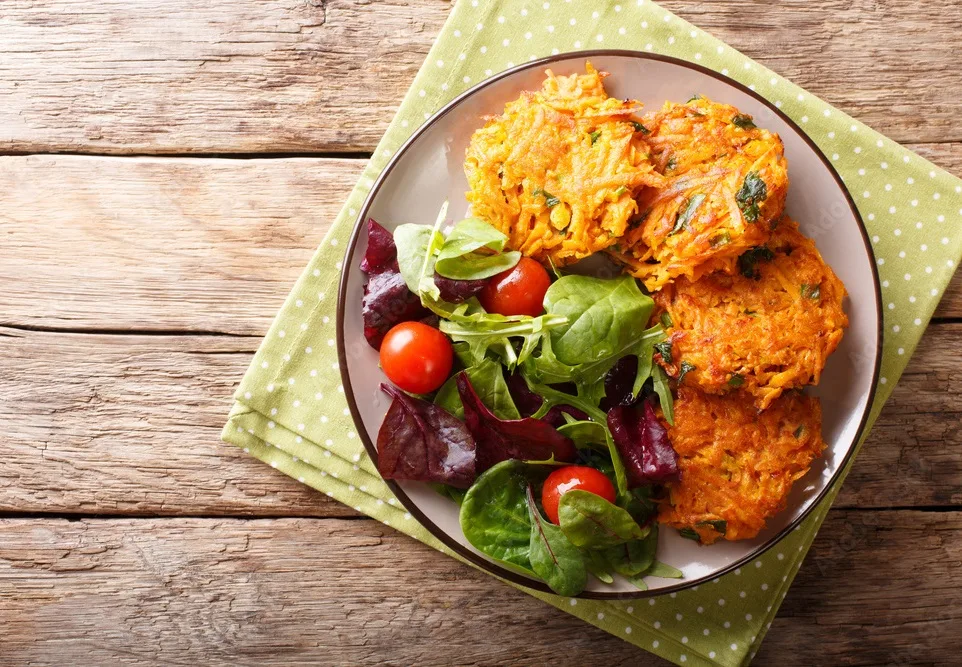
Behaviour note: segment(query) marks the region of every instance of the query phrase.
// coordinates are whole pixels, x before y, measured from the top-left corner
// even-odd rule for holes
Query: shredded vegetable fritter
[[[508,246],[543,262],[549,259],[557,266],[571,263],[616,244],[639,209],[635,200],[646,186],[664,186],[666,180],[656,172],[649,158],[651,150],[644,138],[645,128],[631,118],[642,107],[637,101],[608,98],[602,82],[605,75],[586,63],[586,74],[556,77],[550,70],[540,92],[523,92],[520,98],[507,104],[502,115],[488,119],[486,125],[474,133],[467,151],[465,170],[470,189],[466,196],[476,214],[509,236]]]
[[[771,223],[782,215],[788,187],[787,167],[782,143],[778,135],[756,127],[751,117],[730,106],[695,97],[686,104],[668,102],[661,110],[645,117],[642,124],[651,132],[646,137],[652,148],[656,169],[668,179],[668,186],[644,191],[638,202],[640,214],[622,243],[610,253],[654,292],[681,275],[693,280],[715,271],[735,272],[737,258],[748,248],[764,243],[769,235]]]
[[[812,461],[826,448],[821,435],[821,411],[818,399],[798,392],[785,393],[761,414],[742,395],[713,396],[683,385],[674,404],[675,426],[669,428],[669,437],[679,456],[680,482],[668,483],[668,497],[661,505],[658,521],[679,529],[683,535],[710,544],[722,537],[728,540],[752,539],[765,525],[766,519],[784,509],[792,484],[807,472]]]
[[[739,272],[734,275],[716,273],[692,282],[683,278],[653,296],[660,312],[666,312],[672,324],[667,330],[671,343],[670,360],[662,358],[664,367],[673,375],[680,373],[683,361],[691,368],[684,378],[684,384],[693,384],[710,393],[719,394],[740,388],[751,394],[758,409],[765,409],[785,390],[817,383],[828,358],[841,341],[848,319],[843,309],[845,287],[822,259],[813,242],[801,234],[796,223],[786,217],[779,223],[767,244],[748,251],[737,261]]]

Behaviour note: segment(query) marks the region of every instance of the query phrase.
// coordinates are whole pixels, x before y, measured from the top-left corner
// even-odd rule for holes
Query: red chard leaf
[[[377,437],[378,469],[383,478],[441,483],[466,490],[476,478],[476,447],[474,439],[465,424],[438,406],[407,394],[390,385],[381,384],[381,389],[394,399],[383,421]]]
[[[393,326],[404,321],[419,320],[432,314],[423,307],[419,297],[408,289],[399,271],[396,246],[391,233],[372,219],[368,220],[368,248],[359,268],[370,276],[362,299],[362,316],[365,338],[374,349],[379,349],[385,335]]]
[[[572,462],[577,458],[577,452],[573,441],[560,433],[544,420],[528,417],[516,420],[503,420],[494,415],[483,403],[477,395],[466,373],[462,372],[455,377],[464,410],[464,419],[477,444],[477,472],[481,473],[500,462],[511,459],[534,461],[548,460],[553,456],[556,461]]]
[[[633,404],[637,398],[631,394],[638,370],[638,356],[631,355],[620,358],[607,373],[604,381],[605,391],[605,396],[600,403],[600,408],[606,412],[617,405],[625,406]]]
[[[633,406],[616,406],[608,412],[607,423],[626,470],[629,488],[672,481],[679,478],[678,457],[669,440],[667,431],[656,415],[650,400]]]
[[[529,417],[537,412],[542,406],[543,398],[531,390],[520,374],[512,374],[505,377],[510,393],[520,414],[524,417]],[[571,406],[562,405],[552,407],[541,419],[556,428],[565,424],[564,412],[579,421],[587,420],[588,416],[582,411]]]
[[[451,303],[461,303],[472,297],[477,295],[487,284],[489,279],[461,280],[453,279],[442,276],[435,271],[434,281],[439,290],[441,299]]]

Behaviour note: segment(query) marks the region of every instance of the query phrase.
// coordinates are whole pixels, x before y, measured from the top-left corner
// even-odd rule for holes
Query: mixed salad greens
[[[681,571],[656,561],[657,530],[655,501],[664,483],[678,478],[678,460],[662,421],[673,423],[672,396],[667,377],[653,356],[671,354],[661,323],[648,327],[654,305],[632,276],[603,278],[547,271],[518,252],[506,250],[507,237],[480,219],[468,218],[445,230],[446,204],[434,225],[403,224],[392,234],[372,219],[368,224],[368,248],[360,268],[369,275],[362,304],[365,337],[380,353],[382,369],[393,383],[380,386],[393,400],[377,436],[378,468],[385,479],[426,481],[460,505],[460,524],[472,546],[509,568],[541,579],[557,594],[576,595],[586,587],[588,573],[609,584],[617,574],[643,589],[645,576],[682,577]]]

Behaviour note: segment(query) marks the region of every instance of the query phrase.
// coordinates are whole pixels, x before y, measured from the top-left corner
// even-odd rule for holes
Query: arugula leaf
[[[744,114],[738,114],[733,117],[732,124],[742,129],[753,129],[757,127],[753,121],[753,119],[750,115]]]
[[[816,301],[820,300],[820,285],[816,285],[802,284],[800,289],[802,298],[807,298]]]
[[[548,314],[534,318],[527,316],[504,316],[486,313],[473,303],[473,299],[454,310],[438,312],[437,304],[427,304],[442,318],[438,328],[454,341],[467,344],[462,355],[473,365],[480,364],[486,357],[489,350],[500,357],[506,366],[511,370],[523,363],[531,356],[546,333],[567,323],[566,317]],[[515,350],[512,339],[521,339],[522,343],[520,351]]]
[[[681,384],[687,374],[692,371],[696,370],[696,366],[686,361],[683,361],[680,366],[680,370],[679,375],[677,381],[679,385]]]
[[[679,213],[674,226],[668,236],[674,235],[685,229],[690,230],[690,222],[695,213],[707,196],[703,194],[696,194],[689,199]]]
[[[593,549],[607,548],[633,540],[640,540],[647,536],[648,530],[640,527],[632,516],[625,510],[593,493],[575,489],[564,493],[561,497],[558,510],[559,523],[562,531],[571,543],[579,547]]]
[[[760,279],[761,274],[757,267],[758,263],[764,261],[770,261],[774,259],[774,253],[765,246],[757,246],[746,251],[739,257],[737,262],[740,273],[747,278],[756,280]]]
[[[527,573],[533,573],[529,559],[531,535],[531,520],[527,507],[526,493],[528,481],[524,473],[525,464],[512,460],[497,464],[482,474],[468,490],[461,505],[459,517],[461,528],[468,542],[478,550],[499,561]]]
[[[561,200],[557,197],[551,194],[542,188],[535,188],[531,194],[536,197],[540,195],[545,197],[546,201],[546,205],[551,208],[559,204]]]
[[[655,560],[651,567],[646,571],[645,576],[651,576],[663,578],[674,578],[679,579],[685,577],[682,571],[674,567],[657,560]]]
[[[484,359],[480,364],[467,368],[465,371],[482,402],[500,419],[520,419],[521,416],[513,400],[503,376],[501,364],[491,359]],[[464,408],[457,390],[456,376],[452,376],[442,385],[435,398],[434,403],[460,419],[464,420]]]
[[[653,387],[659,399],[660,405],[665,419],[669,425],[674,425],[673,408],[673,400],[670,387],[668,383],[668,377],[664,370],[658,365],[654,365],[652,369]]]
[[[526,487],[526,503],[531,525],[529,548],[529,562],[535,573],[544,580],[555,593],[566,596],[572,596],[582,592],[587,584],[587,568],[582,554],[568,539],[559,527],[547,521],[542,517],[534,499],[531,485]]]
[[[476,218],[468,218],[457,223],[449,234],[438,254],[434,267],[435,271],[443,277],[459,280],[472,280],[488,278],[512,268],[520,261],[521,253],[516,251],[503,252],[507,240],[507,236],[484,221]],[[474,251],[486,249],[494,254],[482,254]]]
[[[758,172],[753,172],[748,173],[742,186],[736,195],[736,200],[743,214],[746,221],[752,223],[757,221],[760,213],[759,207],[767,197],[767,186],[764,181],[759,176]]]

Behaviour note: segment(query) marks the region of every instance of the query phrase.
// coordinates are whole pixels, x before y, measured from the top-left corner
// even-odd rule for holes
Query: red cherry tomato
[[[392,382],[400,388],[411,393],[420,394],[428,393],[437,389],[444,383],[451,371],[453,360],[453,348],[448,338],[437,329],[420,322],[409,321],[401,323],[390,329],[384,338],[380,350],[380,363],[383,371]]]
[[[559,503],[562,495],[568,491],[575,489],[587,491],[614,503],[616,499],[614,487],[608,477],[596,469],[585,466],[567,466],[556,469],[548,476],[544,483],[542,491],[542,505],[547,516],[553,524],[559,524],[558,513]]]
[[[551,283],[548,273],[539,262],[523,256],[516,266],[493,277],[479,294],[479,300],[487,312],[505,315],[524,315],[537,316],[542,314],[544,296]]]

